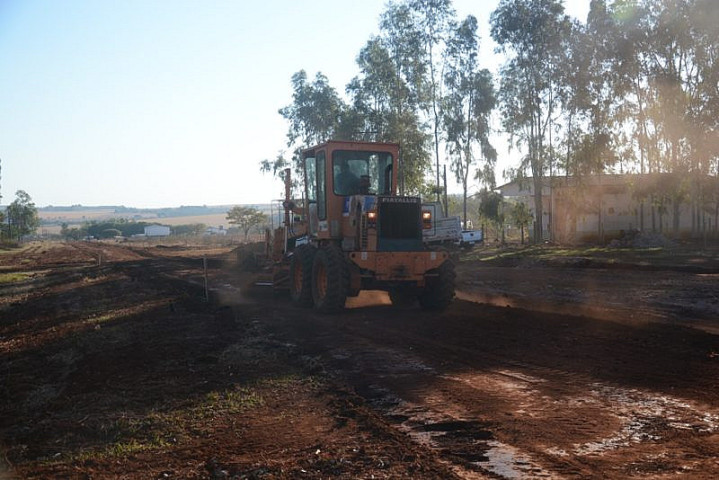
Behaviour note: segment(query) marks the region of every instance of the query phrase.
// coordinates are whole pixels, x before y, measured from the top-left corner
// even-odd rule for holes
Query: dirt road
[[[32,272],[31,278],[4,286],[0,309],[0,368],[6,380],[0,393],[0,433],[7,457],[17,477],[124,478],[620,478],[719,478],[719,338],[710,331],[716,319],[714,278],[706,274],[666,271],[664,288],[652,277],[582,269],[549,269],[533,287],[525,271],[507,268],[479,276],[478,265],[460,265],[460,298],[443,314],[391,308],[384,293],[364,293],[340,316],[326,316],[292,306],[283,296],[243,294],[243,282],[222,252],[210,252],[210,282],[222,304],[204,303],[201,262],[195,251],[179,249],[130,250],[119,246],[106,247],[104,266],[93,265],[93,247],[82,246],[73,254],[63,248],[63,262],[28,262],[12,271]],[[532,292],[544,291],[542,308],[531,308]],[[1,256],[0,267],[10,271],[12,260]],[[493,304],[473,302],[480,295],[491,296]]]

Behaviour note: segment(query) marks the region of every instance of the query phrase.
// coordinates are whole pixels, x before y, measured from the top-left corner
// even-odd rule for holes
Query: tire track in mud
[[[459,346],[451,341],[458,335],[473,335],[472,325],[464,325],[458,333],[447,334],[442,328],[452,329],[463,317],[450,312],[435,318],[418,311],[401,312],[383,307],[372,307],[337,317],[322,317],[304,310],[297,312],[281,307],[283,316],[290,317],[289,331],[322,356],[333,376],[351,386],[393,425],[418,443],[436,451],[461,478],[581,478],[592,477],[621,478],[648,473],[676,475],[689,473],[703,479],[719,475],[719,464],[712,459],[719,455],[719,408],[710,400],[692,399],[595,376],[580,369],[574,371],[517,360],[516,356]],[[441,328],[428,327],[428,321],[447,324]],[[587,332],[588,345],[594,349],[606,346],[590,344],[591,332]],[[482,306],[477,305],[473,311],[482,316]],[[505,336],[524,334],[510,329]],[[671,373],[663,379],[671,383]],[[516,314],[532,315],[524,310]]]

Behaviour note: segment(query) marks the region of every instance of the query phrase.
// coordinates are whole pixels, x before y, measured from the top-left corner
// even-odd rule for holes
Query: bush
[[[113,238],[117,236],[121,236],[122,232],[118,229],[110,228],[111,229],[106,229],[101,232],[100,237],[101,238],[106,239]]]

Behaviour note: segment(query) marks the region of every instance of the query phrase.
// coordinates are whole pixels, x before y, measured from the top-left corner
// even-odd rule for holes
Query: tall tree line
[[[680,204],[691,204],[692,223],[697,231],[713,216],[715,226],[719,212],[719,52],[719,1],[707,0],[591,0],[588,18],[578,21],[567,16],[562,0],[501,0],[490,18],[489,32],[506,59],[495,79],[483,65],[476,17],[457,18],[450,0],[406,0],[389,3],[380,18],[379,33],[369,38],[356,57],[358,72],[340,95],[320,72],[311,81],[303,70],[292,76],[293,102],[279,111],[288,122],[288,147],[293,149],[330,139],[400,142],[402,151],[401,188],[406,193],[440,197],[440,168],[447,164],[462,187],[465,200],[471,187],[494,188],[494,168],[498,153],[492,145],[492,115],[496,110],[502,129],[522,159],[510,171],[512,178],[527,179],[534,192],[534,212],[545,212],[541,192],[553,176],[572,175],[580,179],[609,172],[632,172],[654,174],[634,189],[642,207],[651,212],[651,224],[639,227],[661,229],[671,213],[674,230],[678,228]],[[263,165],[270,172],[292,162],[281,156]],[[542,222],[534,222],[534,240],[543,239]]]
[[[643,229],[662,230],[664,217],[671,213],[673,231],[678,231],[681,203],[690,203],[693,229],[697,232],[706,224],[707,216],[713,216],[715,226],[719,212],[719,136],[717,110],[719,99],[719,69],[716,64],[719,47],[719,3],[709,0],[592,0],[586,23],[573,21],[565,14],[562,2],[557,0],[502,0],[491,18],[492,36],[509,57],[501,70],[500,98],[503,126],[524,153],[523,161],[514,172],[516,177],[532,177],[536,213],[544,211],[540,190],[548,184],[541,177],[563,173],[580,179],[608,172],[632,172],[653,174],[635,186],[635,194],[641,203],[640,220],[644,221],[644,207],[651,210],[651,225],[639,225]],[[542,240],[541,222],[535,222],[534,239]]]
[[[492,78],[488,70],[481,68],[477,19],[472,16],[458,20],[450,0],[408,0],[389,3],[380,18],[379,33],[369,38],[356,57],[358,73],[346,86],[343,97],[331,86],[320,71],[311,82],[305,71],[296,72],[292,78],[293,95],[292,103],[278,111],[288,122],[288,146],[298,160],[297,149],[329,139],[397,142],[401,145],[400,190],[404,193],[441,197],[440,177],[443,166],[447,163],[466,193],[472,180],[485,181],[493,188],[496,152],[490,143],[490,115],[497,99]],[[262,161],[262,169],[269,173],[293,162],[281,156],[273,160]],[[322,115],[314,110],[321,107],[325,109]]]

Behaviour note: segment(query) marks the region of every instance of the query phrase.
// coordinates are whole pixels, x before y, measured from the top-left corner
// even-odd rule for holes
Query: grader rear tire
[[[312,274],[314,258],[316,254],[316,248],[310,245],[301,245],[295,249],[292,258],[290,265],[290,295],[292,300],[299,305],[303,307],[311,307],[313,304],[312,289]]]
[[[349,289],[349,270],[343,254],[339,247],[335,245],[326,245],[318,250],[314,258],[312,273],[312,295],[315,308],[322,313],[336,313],[343,309]]]
[[[437,273],[437,276],[430,279],[422,292],[419,296],[419,301],[422,308],[426,310],[441,311],[447,308],[450,304],[455,295],[455,278],[456,276],[453,261],[447,260],[433,273]]]

